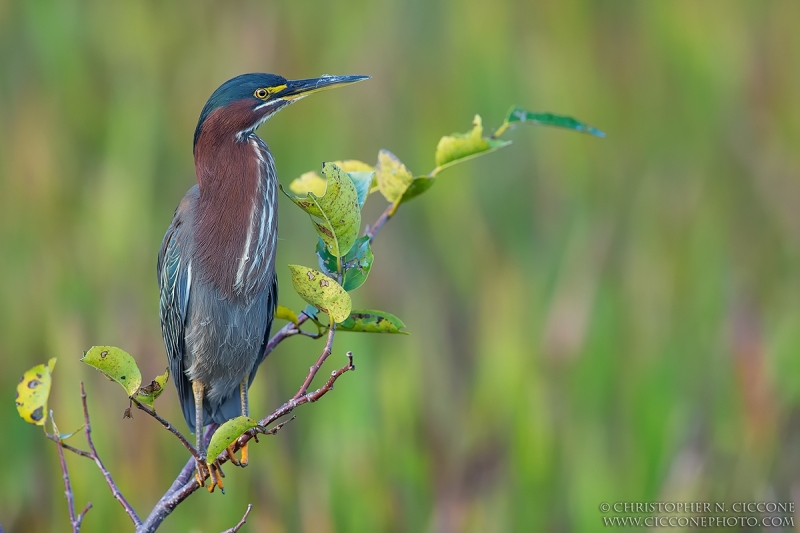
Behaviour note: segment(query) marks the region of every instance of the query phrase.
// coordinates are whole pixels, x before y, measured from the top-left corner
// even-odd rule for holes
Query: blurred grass
[[[182,466],[185,454],[168,434],[143,417],[121,421],[126,402],[117,387],[77,361],[91,344],[116,344],[136,355],[147,375],[162,372],[165,362],[158,321],[154,258],[178,200],[194,182],[190,140],[201,106],[220,82],[245,71],[269,71],[296,78],[324,74],[371,74],[370,82],[308,99],[276,116],[260,130],[275,156],[283,183],[329,159],[374,159],[379,148],[389,148],[417,173],[433,168],[433,149],[441,135],[468,129],[474,112],[495,128],[510,104],[573,115],[609,133],[605,141],[557,130],[518,128],[513,147],[442,173],[441,183],[400,210],[374,245],[376,260],[369,282],[354,294],[355,306],[392,310],[406,322],[412,337],[339,336],[333,361],[352,348],[358,365],[324,401],[298,411],[299,419],[255,448],[248,470],[229,470],[227,496],[196,494],[165,522],[164,531],[219,531],[236,524],[249,501],[256,505],[246,531],[593,531],[600,527],[600,501],[795,501],[800,499],[800,180],[800,43],[798,2],[726,0],[654,2],[626,0],[307,2],[120,2],[41,0],[0,2],[0,391],[8,391],[0,415],[0,449],[7,460],[0,474],[0,522],[7,532],[65,531],[67,515],[54,446],[17,417],[10,398],[19,375],[31,365],[57,355],[52,405],[63,432],[80,425],[78,380],[86,380],[98,448],[135,508],[144,515]],[[251,395],[255,413],[270,410],[295,390],[322,344],[292,338],[263,365]],[[128,520],[91,463],[69,456],[78,506],[93,501],[84,531],[128,531]],[[282,201],[279,263],[313,263],[315,237],[304,213]],[[281,266],[282,304],[301,307]],[[166,417],[181,421],[172,390],[158,405]],[[375,196],[367,203],[365,219],[374,219],[383,207]]]

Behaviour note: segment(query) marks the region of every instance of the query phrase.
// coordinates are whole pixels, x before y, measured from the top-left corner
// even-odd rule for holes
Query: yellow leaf
[[[379,151],[378,162],[375,169],[378,188],[385,198],[391,203],[397,202],[403,195],[415,178],[407,168],[396,156],[387,150],[383,149]]]
[[[110,346],[95,346],[85,353],[81,361],[99,370],[110,379],[117,382],[125,389],[128,396],[131,396],[138,392],[141,385],[141,374],[133,357],[126,352],[118,348]]]
[[[275,312],[275,318],[286,320],[298,325],[299,318],[296,313],[290,309],[282,305],[278,305]]]
[[[475,115],[473,122],[473,127],[471,131],[463,134],[455,134],[441,138],[436,148],[435,161],[438,168],[434,170],[433,176],[445,167],[503,147],[509,145],[511,141],[501,141],[482,137],[483,130],[481,116]]]
[[[329,315],[334,322],[341,322],[349,316],[352,305],[350,295],[340,286],[337,281],[316,270],[298,265],[289,265],[294,288],[303,299]]]
[[[56,359],[52,357],[47,364],[38,364],[24,373],[17,386],[16,399],[15,403],[20,417],[28,423],[43,426],[48,416],[47,404],[52,382],[52,372],[55,365]]]
[[[375,170],[371,165],[358,160],[345,160],[343,161],[336,161],[333,163],[340,167],[343,171],[348,172],[367,172]]]
[[[310,171],[303,174],[291,182],[289,186],[290,190],[297,195],[307,195],[308,192],[313,192],[315,195],[320,196],[324,195],[326,190],[327,184],[326,180],[313,171]]]

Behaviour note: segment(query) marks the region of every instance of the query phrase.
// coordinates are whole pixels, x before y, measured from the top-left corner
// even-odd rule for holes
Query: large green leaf
[[[38,425],[44,425],[48,416],[47,404],[52,382],[52,373],[57,359],[52,358],[45,364],[38,364],[24,373],[17,386],[15,403],[19,416],[28,423]]]
[[[483,137],[482,121],[480,115],[475,115],[472,131],[462,134],[455,134],[441,138],[436,148],[435,161],[437,166],[431,175],[435,175],[443,169],[451,165],[509,145],[511,141],[502,141]]]
[[[379,190],[384,197],[391,203],[395,203],[400,200],[414,179],[413,175],[401,161],[393,154],[389,150],[381,149],[378,155],[378,162],[375,168],[375,176]]]
[[[207,453],[207,458],[209,463],[213,462],[220,454],[246,431],[257,426],[259,422],[246,416],[240,416],[227,421],[218,428],[214,433],[208,446]]]
[[[344,273],[344,277],[342,285],[346,291],[351,291],[361,286],[366,280],[370,270],[374,258],[370,244],[370,238],[366,235],[357,240],[355,244],[351,249],[342,259],[342,265]],[[337,267],[337,259],[328,252],[324,242],[320,239],[318,242],[316,250],[318,256],[320,269],[327,275],[335,275]]]
[[[361,220],[361,214],[358,201],[358,192],[352,180],[343,170],[333,163],[323,163],[322,173],[326,180],[327,186],[324,195],[320,196],[311,191],[303,198],[286,193],[291,200],[312,217],[312,221],[319,235],[325,242],[329,250],[334,256],[339,257],[347,253],[350,249],[358,236]]]
[[[138,392],[142,380],[140,371],[133,357],[126,352],[118,348],[110,346],[95,346],[85,353],[81,360],[85,363],[95,368],[112,380],[117,382],[125,389],[128,396],[132,396]]]
[[[372,310],[353,310],[348,317],[348,318],[339,324],[338,329],[344,331],[379,333],[408,334],[407,332],[401,331],[406,325],[397,317],[387,312]]]
[[[557,115],[550,113],[536,113],[528,111],[518,106],[514,106],[509,111],[502,129],[505,130],[506,124],[511,125],[515,123],[530,123],[534,125],[540,125],[558,127],[589,134],[594,135],[601,138],[605,137],[605,133],[589,125],[568,116]]]
[[[289,265],[292,278],[293,287],[303,299],[329,315],[334,322],[340,322],[348,317],[352,306],[350,296],[337,281],[316,270],[298,265]]]

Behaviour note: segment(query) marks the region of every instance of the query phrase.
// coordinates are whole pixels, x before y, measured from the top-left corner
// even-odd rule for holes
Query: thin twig
[[[267,426],[279,419],[287,415],[300,405],[311,402],[316,402],[323,396],[334,388],[334,384],[339,377],[346,372],[355,370],[352,352],[347,352],[348,364],[332,372],[330,377],[324,386],[312,392],[295,397],[281,406],[259,422],[260,426]]]
[[[369,237],[370,243],[372,243],[380,230],[383,226],[395,213],[397,209],[398,205],[396,204],[390,204],[380,216],[372,226],[368,226],[365,235]]]
[[[62,448],[67,450],[80,456],[88,458],[94,460],[93,456],[88,452],[74,447],[62,442],[56,435],[45,433],[46,437],[55,442],[60,444]]]
[[[143,411],[158,421],[166,429],[178,438],[183,445],[198,462],[201,458],[195,447],[191,445],[187,439],[169,422],[159,415],[153,410],[149,408],[136,399],[132,397],[129,399],[137,406],[139,410]]]
[[[298,321],[297,325],[291,322],[288,323],[283,327],[269,340],[265,349],[265,357],[281,342],[287,338],[301,333],[300,326],[310,318],[306,314],[301,312],[298,316]]]
[[[56,442],[63,479],[65,487],[65,494],[67,502],[71,525],[73,533],[79,533],[80,526],[75,514],[74,496],[64,454],[63,444],[60,438],[56,438]],[[52,418],[52,410],[50,414],[54,435],[58,435],[58,431]]]
[[[82,405],[83,409],[85,426],[84,427],[85,436],[90,450],[91,457],[97,465],[104,477],[113,495],[121,504],[133,522],[135,526],[140,526],[142,522],[131,505],[130,505],[117,487],[110,473],[106,468],[99,456],[94,445],[91,435],[91,429],[90,420],[87,403],[87,396],[85,390],[84,383],[80,382]]]
[[[77,517],[76,522],[77,526],[77,530],[79,530],[82,524],[82,522],[87,512],[92,508],[92,504],[91,502],[87,502],[86,506],[84,508],[81,512]]]
[[[325,346],[320,356],[314,365],[310,367],[309,372],[301,387],[295,395],[293,399],[297,399],[306,393],[318,371],[328,357],[331,355],[336,326],[335,322],[331,321],[332,323],[328,333],[328,338]]]
[[[223,533],[237,533],[246,522],[246,520],[249,515],[251,511],[253,506],[252,504],[248,504],[248,506],[241,520],[237,524],[237,525],[224,531]]]

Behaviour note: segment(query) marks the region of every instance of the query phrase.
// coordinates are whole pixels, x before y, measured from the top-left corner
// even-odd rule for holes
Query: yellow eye
[[[263,100],[266,99],[269,93],[268,93],[267,89],[263,88],[258,88],[254,93],[255,97]]]

